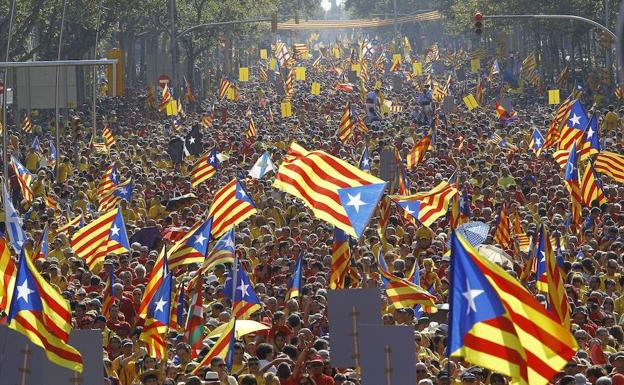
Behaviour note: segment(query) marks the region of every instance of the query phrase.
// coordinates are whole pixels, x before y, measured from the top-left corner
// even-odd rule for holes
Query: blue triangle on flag
[[[341,204],[345,211],[353,229],[358,238],[361,236],[369,221],[379,200],[382,195],[387,182],[382,183],[338,189],[337,191]]]
[[[417,200],[412,200],[414,201],[401,201],[397,202],[398,205],[410,215],[416,219],[420,218],[419,217],[419,213],[421,201]]]

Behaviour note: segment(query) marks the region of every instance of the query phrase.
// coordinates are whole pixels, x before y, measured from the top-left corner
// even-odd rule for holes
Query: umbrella
[[[501,249],[495,246],[491,245],[486,245],[482,244],[478,246],[477,245],[476,249],[480,255],[486,258],[492,262],[502,266],[504,268],[508,269],[513,267],[512,257],[505,252]]]
[[[489,233],[490,227],[488,224],[478,221],[473,221],[461,225],[457,227],[456,231],[469,243],[474,247],[479,245],[483,243],[487,238]]]
[[[271,327],[264,324],[256,321],[250,320],[237,320],[235,324],[235,330],[236,338],[238,339],[243,336],[249,334],[262,330],[269,330]],[[222,324],[209,333],[208,338],[213,338],[220,337],[227,325],[228,324]]]
[[[166,209],[169,211],[174,211],[189,204],[191,202],[197,199],[197,196],[193,193],[189,193],[172,199],[168,201],[166,205]]]

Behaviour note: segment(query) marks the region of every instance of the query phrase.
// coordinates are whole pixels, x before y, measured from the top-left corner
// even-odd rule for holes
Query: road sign
[[[164,74],[160,76],[159,77],[158,79],[160,87],[164,89],[165,85],[169,85],[171,82],[171,78],[167,75]]]

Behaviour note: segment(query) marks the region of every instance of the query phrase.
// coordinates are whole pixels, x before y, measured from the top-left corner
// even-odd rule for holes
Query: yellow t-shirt
[[[40,159],[40,155],[37,153],[33,151],[32,151],[27,154],[26,158],[26,162],[25,166],[28,170],[32,172],[36,172],[39,164]]]
[[[605,115],[604,120],[604,126],[605,130],[613,131],[613,130],[617,129],[619,119],[618,115],[615,112],[611,111]]]

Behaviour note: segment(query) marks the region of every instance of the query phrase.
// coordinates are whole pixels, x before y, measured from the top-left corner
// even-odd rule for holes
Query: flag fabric
[[[390,72],[396,72],[400,71],[401,67],[401,59],[398,55],[393,62],[390,68]]]
[[[186,306],[186,292],[185,287],[183,283],[179,283],[177,290],[174,290],[175,294],[171,299],[171,307],[169,321],[169,328],[176,330],[184,327],[184,313]]]
[[[167,254],[165,246],[162,272],[162,276],[157,288],[148,305],[146,314],[144,318],[145,322],[140,338],[143,341],[147,344],[149,355],[158,359],[162,359],[166,357],[166,345],[163,334],[167,331],[170,321],[171,308],[172,279],[172,274],[170,274],[167,264]]]
[[[562,70],[557,79],[557,84],[560,89],[562,89],[566,87],[569,75],[569,67],[566,63],[566,65]]]
[[[222,77],[220,83],[218,93],[219,98],[224,98],[227,94],[228,90],[233,86],[232,82],[226,77]]]
[[[167,109],[167,105],[172,101],[172,96],[169,90],[169,89],[168,85],[165,85],[162,92],[161,96],[161,100],[158,108],[161,113]]]
[[[591,156],[599,153],[601,148],[600,144],[599,135],[597,114],[593,114],[584,130],[580,140],[579,141],[578,149],[579,159],[582,162],[586,160]]]
[[[509,112],[501,105],[497,102],[495,104],[495,109],[500,122],[503,126],[507,126],[514,122],[519,120],[519,119],[516,112],[514,111]]]
[[[42,151],[42,149],[38,136],[35,136],[32,142],[31,147],[35,152],[41,153]]]
[[[148,85],[146,92],[146,108],[151,109],[155,108],[155,100],[154,89],[152,85]]]
[[[58,228],[57,233],[58,234],[67,232],[71,227],[78,228],[78,229],[83,227],[84,226],[84,222],[83,215],[81,214],[70,220],[64,225]]]
[[[561,136],[561,126],[565,123],[568,116],[571,108],[575,104],[576,100],[570,95],[560,104],[551,122],[551,124],[546,136],[544,146],[546,148],[551,147],[558,143]]]
[[[19,255],[27,238],[27,236],[23,228],[22,219],[16,211],[11,200],[10,194],[8,193],[5,182],[2,184],[3,194],[3,198],[5,217],[5,237],[8,232],[8,237],[15,252]]]
[[[213,116],[209,114],[204,114],[202,117],[202,124],[204,128],[208,128],[212,126],[213,118]]]
[[[429,133],[418,143],[414,145],[413,149],[408,153],[407,158],[407,168],[411,170],[419,164],[423,159],[425,155],[427,150],[431,148],[431,137]]]
[[[204,273],[210,270],[218,264],[233,264],[234,262],[236,250],[235,242],[234,229],[230,229],[218,240],[208,256],[205,259],[195,275],[189,281],[188,287],[189,291],[196,286],[195,285],[200,283]]]
[[[252,118],[250,118],[250,119],[247,131],[246,132],[246,137],[249,138],[254,138],[257,136],[257,132],[256,127],[254,123]]]
[[[33,263],[23,250],[21,254],[16,273],[15,286],[13,291],[7,320],[9,328],[17,331],[27,337],[30,342],[44,349],[48,360],[62,367],[78,372],[82,372],[83,368],[82,358],[79,352],[67,343],[69,333],[71,329],[71,309],[68,301],[40,275]]]
[[[337,227],[334,227],[334,232],[332,246],[332,261],[330,270],[329,287],[332,290],[345,288],[345,281],[346,275],[350,262],[350,251],[349,236],[344,231]]]
[[[584,108],[579,100],[576,100],[570,109],[568,118],[566,123],[561,130],[559,142],[559,149],[566,150],[570,150],[573,144],[577,142],[579,138],[583,135],[585,127],[587,127],[589,120]]]
[[[167,251],[164,247],[159,254],[149,276],[148,281],[143,294],[137,315],[144,319],[147,317],[148,312],[148,308],[160,286],[165,275],[165,270],[168,270]]]
[[[581,204],[582,200],[582,196],[579,181],[578,158],[576,143],[573,143],[568,158],[565,170],[565,184],[570,194],[570,199],[572,214],[572,219],[575,224],[580,226],[581,222],[582,212]]]
[[[185,96],[187,103],[195,103],[196,101],[196,99],[193,93],[192,88],[190,84],[187,80],[185,76],[183,78],[185,86]]]
[[[274,55],[276,58],[278,62],[280,67],[284,66],[290,59],[290,55],[287,45],[280,41],[278,41],[275,45]]]
[[[13,156],[11,156],[10,161],[11,166],[16,176],[17,181],[21,191],[23,199],[28,202],[32,202],[34,198],[34,194],[31,188],[31,183],[34,176]]]
[[[537,128],[534,128],[529,145],[529,148],[539,157],[541,153],[542,149],[544,145],[544,138]]]
[[[578,347],[572,333],[563,326],[515,279],[498,266],[478,254],[469,244],[453,231],[451,238],[451,287],[449,291],[449,329],[448,344],[450,355],[510,377],[512,383],[524,385],[546,385],[566,364],[574,355]]]
[[[218,340],[214,344],[211,349],[203,358],[191,373],[193,375],[198,375],[207,367],[209,367],[212,359],[217,357],[226,360],[230,351],[234,352],[235,332],[236,317],[231,317],[231,318]]]
[[[585,206],[591,207],[593,202],[595,202],[600,206],[607,203],[607,199],[604,195],[601,180],[596,178],[592,165],[588,162],[585,168],[581,181],[581,185],[582,201]]]
[[[239,319],[249,319],[252,314],[261,309],[261,304],[255,293],[245,270],[239,262],[236,272],[230,271],[224,284],[223,293],[225,297],[231,299],[233,304],[232,313],[232,317]],[[232,286],[235,278],[236,282],[235,287]]]
[[[302,277],[303,275],[302,266],[304,255],[303,250],[301,250],[300,254],[295,264],[295,267],[288,285],[288,289],[286,295],[286,300],[297,297],[301,295],[302,285]]]
[[[287,99],[292,99],[294,95],[294,88],[296,77],[295,68],[291,68],[285,80],[284,84],[284,88],[285,94]]]
[[[371,160],[369,156],[368,147],[365,147],[359,161],[359,168],[362,170],[370,173],[371,171]]]
[[[614,93],[615,97],[619,100],[623,100],[624,98],[624,90],[621,85],[617,85],[615,88]]]
[[[105,196],[112,192],[119,183],[120,178],[115,165],[114,164],[107,167],[101,180],[98,186],[97,195],[100,197]]]
[[[246,219],[257,212],[255,204],[242,182],[235,178],[215,193],[212,204],[209,210],[209,216],[213,217],[212,230],[212,234],[215,238],[219,237],[239,223]]]
[[[302,57],[309,53],[309,48],[307,44],[297,43],[295,44],[293,44],[293,50],[295,54],[299,57]]]
[[[342,113],[337,133],[339,140],[344,144],[353,136],[354,126],[353,120],[351,118],[351,104],[349,101],[345,106]]]
[[[341,229],[350,235],[358,238],[362,235],[387,183],[344,161],[322,151],[308,151],[299,145],[293,142],[277,173],[273,186],[280,190],[299,198],[303,200],[306,206],[311,209],[315,216]]]
[[[431,190],[426,192],[420,192],[413,195],[404,196],[398,195],[393,195],[389,196],[392,200],[408,214],[424,225],[428,227],[438,219],[446,214],[448,210],[450,201],[453,196],[458,193],[457,189],[444,180]]]
[[[217,156],[217,149],[215,148],[208,153],[204,155],[193,164],[191,171],[191,185],[193,188],[196,187],[203,182],[207,180],[216,174],[216,170],[220,167],[220,162]]]
[[[198,351],[202,349],[203,345],[203,334],[205,327],[203,323],[204,320],[203,315],[203,285],[197,285],[195,288],[195,292],[191,297],[185,330],[184,339],[191,347],[191,359],[195,359],[198,355]]]
[[[531,241],[528,235],[524,231],[522,227],[520,222],[520,218],[518,212],[515,212],[513,216],[512,223],[512,231],[514,242],[518,242],[518,249],[521,251],[526,253],[530,246]]]
[[[56,164],[58,157],[57,149],[56,148],[53,142],[50,142],[50,155],[48,161],[51,167],[54,167]]]
[[[271,160],[270,154],[267,150],[255,163],[249,171],[250,176],[255,179],[261,179],[268,173],[276,170],[275,166]]]
[[[385,261],[380,253],[378,256],[379,264],[379,272],[386,284],[386,293],[388,300],[396,309],[405,308],[412,308],[417,305],[434,306],[435,297],[430,293],[408,279],[400,278],[390,273],[387,269]]]
[[[108,127],[104,127],[102,133],[103,136],[105,141],[106,146],[110,149],[115,143],[116,145],[116,140],[112,132]]]
[[[269,79],[267,70],[266,69],[264,66],[265,65],[259,65],[258,70],[260,79],[264,82],[268,82]]]
[[[0,311],[8,312],[12,295],[14,289],[17,267],[11,256],[8,243],[4,238],[0,237]]]
[[[101,196],[99,200],[98,211],[108,211],[113,209],[123,200],[131,202],[132,193],[133,189],[133,185],[131,179],[129,179],[121,183],[116,186],[115,189],[103,196]]]
[[[509,217],[508,218],[506,207],[503,205],[500,210],[500,213],[498,218],[496,230],[494,236],[494,241],[500,245],[504,249],[509,249],[511,245],[511,229]]]
[[[79,258],[83,258],[91,270],[99,263],[103,262],[107,254],[121,254],[129,251],[130,247],[121,210],[117,208],[104,213],[94,221],[83,227],[74,234],[71,240],[71,247]]]
[[[596,157],[594,164],[595,171],[603,174],[608,176],[614,180],[619,183],[624,183],[624,156],[617,153],[605,151],[601,151]]]
[[[23,131],[29,134],[32,134],[33,130],[33,126],[32,122],[27,114],[24,114],[21,124],[21,127]]]
[[[208,254],[208,249],[212,238],[211,234],[212,224],[212,216],[205,221],[199,221],[179,240],[173,245],[169,252],[168,262],[171,269],[175,269],[176,267],[193,263],[201,264]]]
[[[555,318],[568,329],[570,325],[570,310],[567,295],[564,286],[562,267],[558,263],[556,256],[553,250],[552,242],[544,225],[541,225],[536,244],[536,249],[534,253],[536,264],[536,288],[541,291],[547,294],[548,299],[549,309]]]
[[[102,315],[108,318],[110,316],[109,312],[112,305],[117,299],[114,293],[113,287],[115,283],[115,277],[113,267],[108,271],[106,285],[104,291],[103,301],[102,306]]]
[[[49,239],[49,234],[48,223],[46,223],[40,240],[37,248],[37,252],[35,254],[35,259],[40,259],[42,258],[46,260],[48,259],[49,249],[48,241]]]

